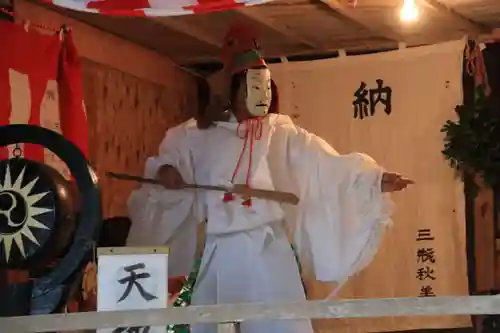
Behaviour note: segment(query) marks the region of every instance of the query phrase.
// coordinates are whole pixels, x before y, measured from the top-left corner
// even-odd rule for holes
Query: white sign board
[[[98,270],[97,311],[108,311],[131,310],[166,308],[168,304],[168,249],[164,248],[104,248],[98,250]],[[167,328],[163,327],[120,327],[113,329],[101,329],[96,332],[101,333],[165,333]]]

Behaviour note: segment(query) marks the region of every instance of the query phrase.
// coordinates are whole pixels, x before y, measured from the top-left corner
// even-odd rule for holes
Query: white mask
[[[263,116],[267,114],[270,106],[272,96],[271,89],[271,76],[268,68],[260,68],[258,69],[248,69],[246,77],[247,94],[246,98],[246,102],[249,113],[254,116]]]

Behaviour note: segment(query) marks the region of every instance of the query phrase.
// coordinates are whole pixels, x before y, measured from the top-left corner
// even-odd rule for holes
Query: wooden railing
[[[252,319],[282,319],[327,318],[350,318],[400,316],[472,315],[483,315],[496,316],[500,315],[500,295],[490,296],[441,297],[344,300],[338,301],[309,301],[280,304],[267,304],[261,303],[205,306],[192,306],[184,308],[171,308],[155,310],[143,310],[76,313],[4,318],[0,318],[0,331],[12,333],[68,331],[105,328],[148,326],[166,326],[172,324],[214,323],[235,323]]]

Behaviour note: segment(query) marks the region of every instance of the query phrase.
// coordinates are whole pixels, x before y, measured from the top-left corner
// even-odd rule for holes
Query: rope
[[[483,86],[484,92],[487,97],[491,93],[491,89],[488,82],[487,73],[483,55],[480,47],[478,43],[474,41],[474,46],[471,48],[469,44],[467,43],[465,51],[466,63],[466,71],[470,76],[474,77],[475,87]]]
[[[243,122],[238,124],[237,130],[237,134],[239,138],[244,140],[244,143],[242,149],[238,158],[236,166],[233,172],[231,180],[231,184],[234,184],[236,178],[241,168],[241,164],[246,151],[249,146],[249,152],[248,165],[245,182],[245,185],[250,186],[250,181],[253,158],[253,152],[254,144],[255,140],[260,140],[262,136],[262,118],[260,117],[247,119]],[[223,201],[228,202],[234,200],[234,195],[228,192],[224,196]],[[244,198],[242,205],[248,207],[252,205],[251,199],[251,197]],[[242,125],[244,126],[242,131]]]

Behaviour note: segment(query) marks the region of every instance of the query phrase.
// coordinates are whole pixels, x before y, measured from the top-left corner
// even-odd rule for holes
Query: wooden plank
[[[492,28],[486,25],[472,20],[462,15],[451,8],[447,6],[438,0],[423,0],[424,5],[425,4],[434,10],[439,11],[437,12],[445,13],[451,17],[459,24],[465,27],[471,34],[475,35],[479,35],[492,32]]]
[[[397,316],[471,315],[488,314],[500,314],[500,296],[462,296],[457,297],[398,298],[378,299],[368,299],[333,301],[306,301],[281,304],[271,304],[261,303],[205,306],[192,306],[184,308],[172,308],[153,310],[113,311],[30,316],[22,317],[0,318],[0,326],[3,331],[11,333],[40,332],[47,332],[77,330],[131,326],[165,326],[171,324],[216,323],[240,322],[247,320],[323,318],[351,318]]]
[[[199,41],[210,45],[218,49],[222,48],[222,40],[218,40],[218,39],[211,36],[209,32],[189,23],[186,23],[183,16],[178,17],[151,17],[150,19],[168,28],[187,35],[192,37]]]
[[[263,54],[266,59],[301,56],[309,56],[313,57],[333,53],[341,49],[350,52],[358,52],[378,50],[393,50],[398,48],[398,42],[388,40],[382,37],[372,37],[370,38],[365,38],[353,40],[346,40],[338,41],[336,46],[330,48],[326,47],[319,50],[303,49],[299,51],[285,50],[282,52],[272,52],[275,50],[263,50]],[[208,63],[216,61],[219,61],[218,58],[204,56],[192,57],[189,62],[185,62],[192,66],[198,64]],[[408,47],[417,46],[409,44]]]
[[[479,187],[477,195],[474,200],[474,230],[475,244],[476,286],[476,291],[480,292],[493,289],[495,288],[495,269],[496,261],[494,211],[493,210],[493,189],[484,186],[484,182],[480,176],[475,176],[476,185]]]
[[[329,8],[333,11],[341,14],[344,18],[352,23],[371,31],[376,35],[398,42],[402,42],[406,41],[405,36],[389,28],[381,26],[374,24],[367,24],[363,23],[363,16],[362,12],[358,9],[350,6],[344,5],[344,3],[339,0],[316,0],[316,2],[320,2]]]
[[[263,25],[295,41],[300,44],[304,45],[311,49],[318,49],[320,46],[313,44],[315,43],[300,36],[299,34],[295,33],[288,28],[281,25],[275,23],[267,17],[265,15],[265,6],[261,6],[260,8],[252,7],[248,7],[243,9],[237,10],[238,13],[247,17],[251,19],[261,25]]]

